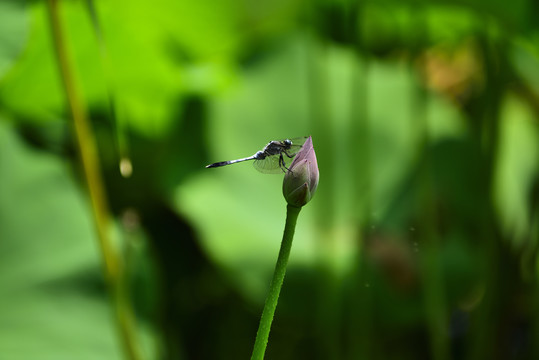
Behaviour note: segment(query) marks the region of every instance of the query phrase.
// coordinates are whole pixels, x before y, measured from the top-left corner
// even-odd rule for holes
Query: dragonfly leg
[[[287,155],[288,158],[292,158],[296,155],[290,155],[287,150],[282,151]]]
[[[279,165],[283,171],[284,172],[286,173],[287,172],[283,169],[290,171],[290,169],[286,167],[284,159],[282,152],[281,152],[279,156]],[[290,157],[292,157],[287,154],[286,155]]]

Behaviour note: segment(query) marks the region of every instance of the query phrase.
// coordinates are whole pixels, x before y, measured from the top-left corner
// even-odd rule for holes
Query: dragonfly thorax
[[[287,144],[286,141],[273,141],[269,143],[266,146],[263,150],[263,151],[266,156],[271,155],[278,155],[282,153],[284,151],[289,149],[291,145],[291,141],[289,139]]]

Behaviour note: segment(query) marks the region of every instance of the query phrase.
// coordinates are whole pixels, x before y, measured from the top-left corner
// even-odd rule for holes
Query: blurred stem
[[[361,184],[361,196],[358,194],[354,197],[355,203],[360,204],[353,212],[358,213],[361,223],[360,228],[368,224],[372,220],[372,187],[373,183],[372,178],[371,153],[371,133],[370,129],[368,101],[369,89],[368,77],[369,73],[370,61],[366,55],[362,59],[358,59],[357,65],[360,69],[358,76],[354,78],[353,95],[357,98],[352,98],[352,128],[355,130],[350,132],[350,143],[357,145],[350,149],[351,153],[355,152],[358,160],[354,165],[354,184]],[[363,197],[362,202],[358,200]]]
[[[499,70],[509,68],[507,56],[509,52],[503,37],[497,35],[497,25],[490,19],[486,19],[477,30],[478,45],[482,55],[486,83],[484,93],[475,113],[477,124],[472,134],[476,143],[481,144],[482,162],[482,167],[481,171],[484,201],[478,218],[480,226],[482,251],[486,263],[483,271],[486,275],[484,279],[485,293],[478,307],[472,315],[472,336],[470,342],[469,359],[488,358],[495,358],[498,348],[492,344],[497,344],[499,339],[504,338],[492,324],[501,322],[503,311],[502,299],[507,285],[502,275],[506,272],[498,227],[492,225],[498,223],[493,202],[495,176],[500,134],[501,109],[508,81],[505,77],[506,73]]]
[[[318,146],[323,150],[318,157],[319,169],[325,174],[324,181],[325,187],[319,190],[317,195],[316,222],[320,230],[317,234],[317,250],[320,256],[319,262],[320,280],[318,284],[319,294],[317,304],[318,308],[315,329],[321,340],[317,345],[325,358],[337,358],[338,346],[338,322],[340,318],[337,312],[336,304],[339,300],[337,292],[339,288],[335,282],[336,276],[334,264],[335,246],[334,238],[331,234],[335,227],[337,207],[335,201],[336,196],[335,192],[337,181],[336,177],[338,160],[335,149],[336,129],[333,115],[330,109],[330,95],[332,91],[330,81],[330,68],[332,52],[331,44],[323,40],[315,40],[311,46],[309,56],[306,60],[308,64],[308,86],[310,117],[312,121],[313,134],[317,137]]]
[[[133,316],[127,300],[127,295],[121,285],[121,274],[119,260],[112,247],[108,232],[109,220],[109,214],[104,187],[102,181],[95,140],[86,115],[86,108],[78,92],[68,58],[63,30],[61,25],[58,0],[48,0],[48,7],[50,18],[53,41],[62,81],[69,105],[72,118],[76,141],[91,201],[93,215],[102,256],[104,263],[104,270],[107,283],[112,296],[119,329],[125,349],[129,359],[138,360],[140,357],[135,345],[134,337]]]
[[[369,82],[370,62],[369,54],[365,49],[363,28],[358,24],[362,24],[361,19],[365,16],[363,3],[354,1],[350,7],[348,16],[349,32],[352,37],[355,60],[353,64],[350,88],[350,130],[347,134],[348,153],[353,154],[358,160],[348,165],[353,168],[352,177],[352,187],[354,203],[351,213],[355,215],[360,229],[366,226],[372,219],[372,190],[371,141],[369,114],[369,94],[370,86]]]
[[[448,337],[448,321],[446,313],[445,290],[443,284],[443,271],[441,267],[440,248],[440,238],[437,226],[439,214],[436,207],[432,161],[428,150],[430,145],[428,115],[428,107],[429,103],[427,90],[422,86],[416,86],[413,99],[412,118],[418,119],[420,130],[419,153],[423,158],[420,168],[420,182],[419,201],[421,205],[421,225],[423,229],[418,239],[422,245],[420,263],[423,286],[423,299],[425,303],[425,309],[431,347],[431,357],[436,360],[445,360],[450,358],[450,351]],[[424,9],[418,4],[409,14],[416,22],[417,36],[414,48],[410,71],[414,72],[414,65],[415,59],[421,56],[424,44],[428,44],[429,38],[429,29]]]
[[[423,286],[423,299],[425,303],[425,309],[431,347],[431,355],[434,360],[444,360],[449,359],[450,355],[448,336],[448,321],[446,313],[445,290],[443,284],[443,271],[441,267],[440,248],[440,238],[437,227],[439,215],[435,203],[433,185],[432,162],[428,151],[424,151],[424,157],[420,169],[420,182],[419,201],[421,205],[421,226],[423,230],[419,235],[418,239],[422,247],[420,263]],[[415,110],[414,114],[420,121],[422,127],[423,139],[420,143],[423,149],[428,149],[429,141],[427,115],[426,111],[428,104],[425,89],[417,89]]]
[[[350,210],[358,230],[356,237],[356,260],[355,265],[351,270],[352,288],[350,296],[352,300],[348,311],[349,315],[348,342],[350,349],[348,359],[369,359],[377,357],[373,354],[373,339],[375,338],[373,322],[374,304],[374,292],[369,286],[371,275],[364,249],[364,241],[369,235],[364,231],[370,228],[370,223],[376,220],[372,210],[372,198],[373,176],[371,160],[371,134],[369,114],[369,98],[370,88],[369,77],[371,62],[365,41],[366,37],[363,19],[367,16],[364,2],[353,1],[349,7],[348,21],[355,57],[355,61],[351,78],[350,117],[350,130],[348,134],[348,152],[355,155],[358,161],[352,163],[352,192],[353,206]]]
[[[318,159],[319,168],[324,172],[325,176],[324,180],[326,184],[323,189],[319,190],[317,197],[319,206],[316,214],[318,226],[328,229],[332,227],[335,220],[335,206],[334,202],[335,196],[334,192],[335,186],[335,164],[338,163],[336,154],[334,150],[334,145],[335,129],[330,110],[329,98],[330,88],[328,67],[330,54],[331,50],[326,42],[319,43],[316,39],[311,46],[308,59],[306,59],[308,68],[308,78],[307,82],[308,90],[310,117],[312,121],[313,137],[316,137],[318,145],[323,151],[319,154]]]
[[[258,330],[251,359],[254,360],[259,360],[264,358],[265,351],[267,344],[271,327],[281,288],[283,283],[296,225],[297,219],[302,208],[287,205],[287,211],[286,222],[282,241],[276,265],[263,311]]]

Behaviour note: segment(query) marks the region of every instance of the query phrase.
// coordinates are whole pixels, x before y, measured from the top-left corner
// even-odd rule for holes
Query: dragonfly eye
[[[292,145],[292,141],[288,139],[286,139],[285,141],[284,139],[284,144],[288,146]]]

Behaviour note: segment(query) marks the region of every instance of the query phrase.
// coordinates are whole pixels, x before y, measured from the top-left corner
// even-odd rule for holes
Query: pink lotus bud
[[[288,204],[297,207],[301,207],[311,200],[316,190],[319,179],[319,172],[315,153],[310,135],[301,149],[297,154],[285,175],[283,183],[283,194]]]

